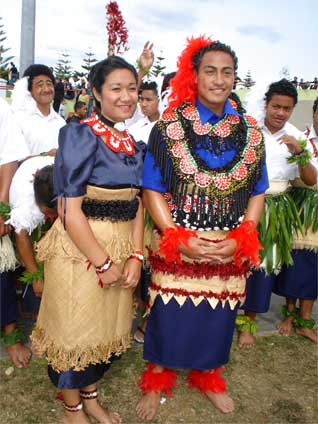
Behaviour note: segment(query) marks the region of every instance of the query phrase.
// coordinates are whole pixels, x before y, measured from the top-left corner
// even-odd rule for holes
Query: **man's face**
[[[289,119],[293,111],[294,107],[294,99],[289,96],[274,94],[271,99],[266,106],[265,124],[271,133],[274,133],[282,129],[285,124]]]
[[[234,63],[230,54],[220,51],[209,51],[203,55],[198,71],[196,79],[198,87],[198,98],[201,103],[209,109],[221,116],[226,101],[232,90],[235,76]]]
[[[38,75],[33,79],[32,83],[31,94],[34,99],[38,105],[44,105],[42,106],[50,105],[53,100],[55,91],[54,90],[54,85],[52,81],[48,76],[44,75]]]
[[[317,109],[313,114],[313,126],[317,135],[318,135],[318,107]]]
[[[87,111],[87,106],[85,105],[83,106],[77,110],[77,115],[82,119],[84,119],[86,117]]]
[[[157,95],[151,90],[143,90],[139,98],[140,105],[142,113],[151,120],[153,117],[158,115],[159,113],[158,107],[159,105],[159,99]]]

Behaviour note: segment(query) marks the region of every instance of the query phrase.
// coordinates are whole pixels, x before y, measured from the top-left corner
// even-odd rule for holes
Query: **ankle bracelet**
[[[98,391],[96,390],[92,390],[94,391],[80,391],[80,397],[83,399],[87,400],[96,399],[98,396]]]
[[[63,403],[64,409],[70,412],[77,412],[81,410],[82,410],[83,406],[81,401],[76,405],[67,405],[64,401]]]

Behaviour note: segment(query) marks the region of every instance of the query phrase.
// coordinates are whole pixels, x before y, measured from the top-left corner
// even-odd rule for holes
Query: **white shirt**
[[[290,152],[285,144],[280,144],[278,140],[281,136],[286,135],[294,136],[298,140],[303,139],[303,133],[300,131],[293,125],[287,122],[282,129],[273,134],[270,132],[264,124],[261,126],[265,139],[266,161],[269,180],[292,180],[299,176],[297,164],[289,164],[286,159],[290,156]]]
[[[10,162],[23,160],[25,157],[29,156],[30,153],[21,131],[10,108],[8,104],[4,99],[0,98],[0,166]]]
[[[318,135],[315,130],[313,126],[314,125],[312,125],[309,130],[309,134],[308,131],[308,130],[304,132],[304,136],[309,140],[313,140],[317,146],[318,142]]]
[[[150,122],[148,118],[147,117],[143,117],[134,124],[129,128],[129,133],[134,137],[135,141],[142,141],[147,144],[148,142],[149,136],[151,131],[153,127],[157,121]]]
[[[27,112],[19,111],[15,112],[17,120],[21,129],[30,152],[30,155],[37,155],[43,152],[45,152],[58,147],[58,137],[60,128],[66,124],[62,117],[57,114],[51,106],[49,116],[44,116],[39,109],[36,107]]]

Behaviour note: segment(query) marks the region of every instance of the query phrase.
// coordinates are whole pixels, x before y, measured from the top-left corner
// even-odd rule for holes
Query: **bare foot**
[[[121,424],[122,421],[120,416],[118,413],[110,411],[106,408],[102,407],[95,399],[90,399],[88,400],[83,400],[83,402],[84,408],[87,414],[91,416],[95,419],[100,423],[105,424]]]
[[[90,422],[87,416],[83,410],[78,411],[74,412],[66,411],[65,409],[62,421],[63,424],[90,424]]]
[[[310,339],[313,343],[317,343],[318,342],[318,338],[317,333],[315,330],[306,328],[295,328],[295,330],[296,334]]]
[[[290,336],[291,332],[293,328],[293,323],[294,317],[292,316],[287,318],[278,324],[276,327],[278,330],[279,334],[280,334],[287,337]]]
[[[224,414],[230,413],[234,411],[234,404],[233,400],[229,397],[227,393],[217,393],[209,391],[208,392],[207,390],[206,395],[213,405]]]
[[[249,348],[254,347],[255,343],[255,339],[253,335],[248,331],[241,331],[243,332],[239,332],[238,341],[238,347],[241,348]]]
[[[147,393],[138,401],[136,408],[137,415],[140,419],[149,421],[153,419],[158,409],[160,401],[161,393],[156,393],[153,391],[151,391]]]
[[[26,368],[28,365],[32,355],[31,351],[28,347],[21,343],[16,343],[12,345],[5,348],[5,349],[14,365],[18,368]]]

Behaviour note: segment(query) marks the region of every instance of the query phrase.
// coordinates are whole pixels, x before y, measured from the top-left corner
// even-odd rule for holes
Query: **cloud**
[[[271,43],[273,42],[277,42],[283,39],[283,38],[282,34],[277,31],[269,26],[254,25],[250,25],[246,24],[248,25],[242,25],[236,28],[236,31],[240,34],[244,36],[247,36],[255,38],[255,37],[269,42]]]

